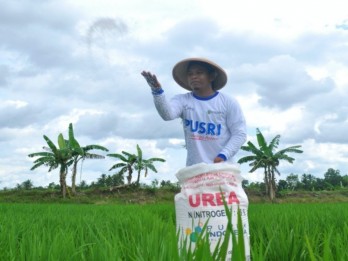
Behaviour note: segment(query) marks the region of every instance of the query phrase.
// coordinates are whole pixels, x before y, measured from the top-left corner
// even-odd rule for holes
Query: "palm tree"
[[[73,161],[72,174],[72,185],[71,189],[73,194],[76,194],[76,181],[77,165],[80,160],[82,160],[82,162],[86,159],[103,159],[106,157],[105,156],[97,154],[89,153],[90,150],[97,150],[108,151],[108,149],[102,146],[98,145],[89,145],[82,147],[79,144],[75,138],[72,123],[70,123],[69,126],[69,138],[68,142],[71,150],[72,152]]]
[[[155,161],[161,162],[165,162],[165,160],[161,158],[157,158],[143,159],[142,155],[142,151],[138,144],[137,143],[136,149],[137,147],[137,153],[135,165],[135,169],[136,169],[138,173],[137,178],[136,185],[139,186],[140,182],[140,174],[143,169],[145,172],[145,177],[146,177],[148,173],[148,168],[156,173],[157,173],[157,170],[153,164],[153,162],[157,162]]]
[[[275,197],[276,188],[275,177],[275,171],[279,176],[280,174],[277,168],[279,166],[280,160],[284,160],[292,164],[295,159],[287,155],[286,153],[302,153],[303,151],[299,149],[302,145],[297,145],[293,146],[274,152],[277,148],[279,144],[280,135],[278,135],[272,139],[268,145],[263,135],[259,129],[256,130],[256,135],[259,148],[256,147],[253,143],[249,141],[246,146],[242,146],[241,149],[248,152],[251,152],[253,155],[246,156],[239,159],[238,163],[243,164],[241,163],[252,162],[248,165],[252,167],[250,172],[253,172],[261,167],[264,171],[264,177],[266,188],[266,193],[269,197],[272,202]]]
[[[32,157],[40,157],[34,161],[34,166],[29,170],[33,170],[41,166],[49,166],[49,172],[54,169],[60,167],[59,175],[60,177],[60,184],[61,192],[64,199],[67,191],[66,181],[66,177],[68,168],[72,163],[72,155],[67,143],[62,134],[59,134],[58,139],[58,148],[47,136],[43,135],[43,136],[48,146],[50,151],[39,152],[30,154],[27,156]]]

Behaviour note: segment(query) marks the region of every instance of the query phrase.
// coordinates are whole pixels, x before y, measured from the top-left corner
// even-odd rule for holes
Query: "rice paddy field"
[[[194,259],[178,251],[177,236],[175,226],[175,211],[174,204],[122,205],[47,204],[18,204],[0,203],[0,260],[36,260],[134,260],[187,260]],[[250,204],[249,209],[249,216],[251,255],[252,260],[343,260],[348,260],[348,203],[319,203],[317,204]],[[203,251],[200,260],[213,260],[208,251]]]

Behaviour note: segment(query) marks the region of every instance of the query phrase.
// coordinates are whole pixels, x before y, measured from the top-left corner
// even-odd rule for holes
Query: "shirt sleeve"
[[[239,104],[236,100],[232,100],[229,104],[228,108],[227,119],[227,126],[230,132],[230,138],[225,146],[220,153],[226,156],[227,160],[232,158],[238,152],[241,147],[246,141],[247,137],[246,130],[246,124],[245,119],[243,113]]]
[[[183,108],[182,103],[182,97],[179,95],[174,96],[170,101],[168,101],[163,91],[161,93],[157,94],[153,94],[154,102],[156,108],[158,112],[162,119],[166,121],[173,120],[182,116],[182,109]]]

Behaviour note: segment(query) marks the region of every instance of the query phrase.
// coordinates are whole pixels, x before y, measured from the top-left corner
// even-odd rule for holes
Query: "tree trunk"
[[[272,188],[270,188],[269,197],[272,203],[274,201],[275,197],[275,191],[272,184],[271,185],[270,187]]]
[[[131,184],[133,169],[132,171],[132,166],[130,165],[127,166],[128,170],[127,183],[129,185]]]
[[[275,198],[275,194],[276,190],[274,174],[274,170],[269,168],[269,176],[270,174],[269,181],[269,200],[270,198],[271,202],[273,202]]]
[[[66,178],[65,168],[63,167],[61,167],[60,174],[60,186],[62,197],[65,198],[66,196],[67,187],[66,189],[66,183],[65,176]]]
[[[140,174],[141,170],[138,170],[137,181],[136,182],[137,186],[139,186],[140,180]]]
[[[74,162],[72,172],[72,185],[71,190],[73,195],[76,195],[76,182],[77,166],[77,162]]]
[[[264,177],[265,187],[266,191],[265,191],[267,196],[268,194],[269,196],[269,180],[268,175],[269,175],[266,167],[265,167],[264,171],[264,175],[265,179]]]

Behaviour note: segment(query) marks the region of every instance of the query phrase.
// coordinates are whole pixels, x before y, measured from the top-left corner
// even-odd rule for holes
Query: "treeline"
[[[83,180],[77,185],[77,190],[81,191],[89,189],[111,189],[115,187],[121,187],[122,185],[126,185],[124,177],[122,173],[118,173],[112,175],[102,174],[97,180],[93,181],[89,184]],[[18,183],[14,188],[10,188],[4,187],[2,191],[15,190],[21,191],[26,190],[35,190],[33,189],[42,190],[49,190],[56,191],[54,190],[60,191],[60,184],[52,182],[45,186],[34,186],[34,183],[29,179],[21,183]],[[176,182],[172,182],[169,180],[160,180],[154,179],[150,184],[140,183],[139,187],[152,189],[159,188],[175,189],[176,191],[179,187],[179,184]]]
[[[300,175],[296,174],[291,174],[286,177],[286,179],[280,179],[277,183],[277,191],[279,192],[288,190],[291,191],[310,191],[333,190],[344,188],[348,188],[348,175],[341,175],[339,170],[329,168],[324,175],[324,178],[318,178],[311,174],[304,174]],[[122,174],[118,173],[113,175],[102,174],[97,180],[93,181],[89,184],[83,180],[77,186],[80,190],[99,188],[103,188],[110,189],[114,187],[125,185],[125,180]],[[178,189],[180,185],[176,182],[154,179],[150,184],[141,183],[140,186],[150,188],[169,188]],[[19,184],[18,183],[14,189],[19,190],[27,190],[36,188],[38,189],[52,189],[50,190],[60,189],[60,185],[53,182],[46,187],[38,186],[40,187],[35,187],[31,180],[27,180]],[[250,190],[264,192],[265,190],[265,182],[250,182],[247,180],[243,180],[243,188]],[[7,190],[10,188],[5,188],[2,190]]]
[[[341,175],[339,170],[329,168],[324,175],[324,178],[320,178],[316,177],[311,174],[307,174],[305,173],[301,175],[295,174],[291,174],[287,176],[285,180],[280,178],[277,184],[277,191],[279,192],[288,190],[291,191],[314,191],[331,190],[335,190],[343,188],[348,187],[348,175]],[[249,183],[246,179],[243,183],[243,187],[249,190],[259,191],[261,192],[265,191],[265,182],[253,182]]]

